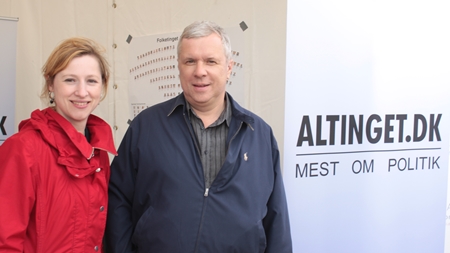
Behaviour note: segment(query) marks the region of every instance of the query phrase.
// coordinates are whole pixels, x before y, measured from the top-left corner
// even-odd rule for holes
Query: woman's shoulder
[[[18,150],[16,151],[23,150],[34,150],[38,148],[39,148],[39,146],[44,144],[44,141],[38,131],[34,129],[24,129],[14,134],[5,140],[1,146],[0,144],[0,149],[2,153],[7,150],[9,149]]]

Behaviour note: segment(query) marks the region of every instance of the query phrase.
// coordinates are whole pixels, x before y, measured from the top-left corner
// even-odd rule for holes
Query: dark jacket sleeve
[[[132,208],[134,191],[135,177],[135,168],[133,150],[133,137],[131,125],[121,143],[118,150],[118,156],[115,157],[111,165],[111,176],[109,186],[109,198],[107,224],[106,226],[104,247],[106,253],[114,253],[118,252],[122,253],[129,252],[134,252],[131,240],[134,229],[132,218]]]
[[[292,244],[289,220],[288,210],[284,187],[280,166],[280,162],[279,151],[275,139],[271,132],[272,142],[273,165],[275,177],[274,188],[267,205],[268,210],[263,222],[264,227],[265,227],[267,243],[266,253],[288,253],[292,252]]]

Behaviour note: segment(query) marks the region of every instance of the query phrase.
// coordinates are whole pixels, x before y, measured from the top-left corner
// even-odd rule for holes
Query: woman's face
[[[53,83],[49,88],[50,91],[54,93],[54,99],[56,111],[69,121],[79,132],[83,133],[89,116],[100,102],[103,88],[102,77],[98,61],[96,58],[90,55],[85,55],[72,59],[66,68],[55,75]]]

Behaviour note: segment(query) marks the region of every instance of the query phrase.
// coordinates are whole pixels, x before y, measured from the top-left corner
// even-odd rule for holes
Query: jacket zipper
[[[228,147],[229,146],[230,146],[231,143],[237,135],[237,134],[240,130],[242,126],[243,123],[241,122],[239,127],[236,132],[230,140]],[[210,188],[206,187],[208,188],[205,188],[204,197],[208,197],[209,196],[209,192]]]
[[[206,188],[204,195],[205,197],[203,200],[203,206],[202,208],[200,220],[199,227],[195,244],[194,253],[196,253],[198,252],[199,240],[203,225],[204,215],[206,211],[208,200],[206,197],[208,196],[209,188]]]
[[[200,225],[197,237],[196,244],[194,251],[194,253],[198,252],[198,248],[199,238],[202,228],[203,224],[203,220],[207,202],[204,202],[202,211]],[[237,130],[230,140],[228,147],[230,145],[237,135],[242,127],[243,122],[241,120],[241,122]],[[209,195],[209,189],[211,189],[207,187],[205,188],[204,197],[205,197],[204,201],[206,201],[206,199]],[[197,149],[198,149],[197,143],[195,141],[196,145]],[[190,130],[191,134],[192,136],[192,132]],[[185,120],[186,122],[186,117]]]

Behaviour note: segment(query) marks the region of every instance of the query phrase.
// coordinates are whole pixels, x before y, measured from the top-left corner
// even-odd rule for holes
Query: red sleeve
[[[36,148],[30,139],[26,135],[20,134],[16,134],[5,141],[0,147],[0,225],[0,252],[23,252],[24,242],[31,213],[34,207],[36,197],[35,192],[35,177],[33,174],[33,168],[35,152],[32,151]]]

